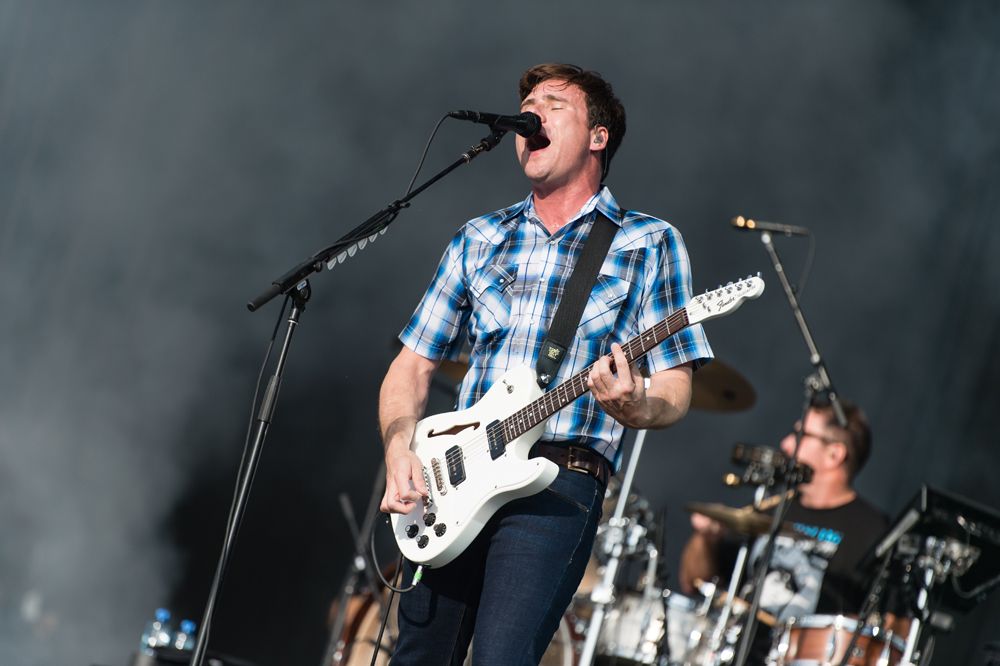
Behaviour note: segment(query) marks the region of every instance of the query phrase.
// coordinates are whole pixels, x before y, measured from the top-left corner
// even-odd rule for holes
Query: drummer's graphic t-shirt
[[[781,621],[806,615],[858,613],[868,592],[868,575],[857,570],[861,559],[886,530],[889,522],[880,511],[859,497],[847,504],[833,509],[810,509],[802,506],[796,497],[789,507],[785,520],[794,527],[797,536],[780,536],[776,539],[772,561],[763,584],[760,607]],[[749,559],[750,565],[747,580],[751,580],[765,546],[766,537],[759,537],[752,546]]]

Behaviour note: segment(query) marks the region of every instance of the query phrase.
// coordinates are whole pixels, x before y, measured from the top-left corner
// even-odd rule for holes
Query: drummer
[[[786,519],[798,534],[778,537],[761,595],[761,608],[781,622],[790,618],[818,614],[828,615],[857,614],[864,603],[870,584],[865,573],[858,570],[859,562],[887,528],[888,520],[881,511],[859,496],[853,487],[854,480],[868,459],[871,448],[870,426],[864,412],[852,402],[841,400],[848,427],[840,427],[830,402],[816,401],[807,413],[797,460],[814,470],[811,481],[798,487],[799,493],[790,503]],[[683,551],[679,571],[679,583],[684,594],[694,594],[697,579],[728,578],[734,566],[741,538],[720,523],[695,512],[690,519],[694,530]],[[764,549],[766,537],[758,537],[751,547],[746,579],[750,581]],[[781,450],[790,457],[795,449],[795,432],[782,439]]]

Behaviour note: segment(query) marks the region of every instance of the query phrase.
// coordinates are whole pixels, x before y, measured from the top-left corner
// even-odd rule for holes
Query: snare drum
[[[598,654],[605,658],[597,658],[596,663],[604,663],[609,656],[618,664],[651,664],[655,662],[664,639],[666,614],[662,594],[657,589],[653,595],[630,592],[622,593],[607,610],[598,643]]]
[[[690,661],[689,656],[696,650],[707,634],[711,633],[714,623],[708,619],[709,604],[700,602],[676,592],[666,591],[665,596],[667,645],[669,649],[669,664],[684,664]]]
[[[780,633],[772,649],[771,662],[777,666],[822,666],[828,664],[839,664],[842,659],[857,626],[857,619],[845,616],[811,615],[788,620],[780,628]],[[853,666],[895,666],[901,660],[906,640],[889,632],[882,632],[875,627],[865,626],[862,631],[847,663]]]

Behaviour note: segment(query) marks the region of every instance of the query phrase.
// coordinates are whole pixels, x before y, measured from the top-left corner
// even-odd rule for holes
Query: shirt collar
[[[591,197],[575,216],[568,222],[571,223],[582,217],[587,215],[598,209],[613,222],[621,228],[624,216],[615,199],[611,194],[609,189],[605,186],[598,193]],[[500,221],[501,224],[515,224],[522,214],[526,220],[533,219],[540,221],[536,214],[533,199],[533,193],[529,193],[528,197],[519,204],[507,209],[504,216]]]

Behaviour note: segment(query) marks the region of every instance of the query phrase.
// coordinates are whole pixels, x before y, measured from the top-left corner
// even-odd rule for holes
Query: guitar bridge
[[[423,498],[425,507],[429,505],[434,502],[434,499],[430,477],[428,471],[426,467],[422,467],[423,476],[428,493],[427,497]]]
[[[431,463],[432,471],[437,489],[440,494],[445,495],[447,494],[447,487],[444,482],[440,463],[438,459],[432,458]]]

